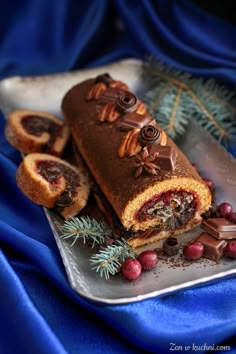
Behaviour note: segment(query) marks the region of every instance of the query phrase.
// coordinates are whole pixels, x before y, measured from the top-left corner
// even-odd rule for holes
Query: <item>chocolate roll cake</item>
[[[120,82],[116,85],[108,74],[95,79],[90,79],[73,87],[65,96],[62,103],[62,110],[78,149],[94,179],[97,185],[97,195],[98,204],[113,225],[118,225],[127,236],[130,244],[135,247],[154,242],[172,235],[180,234],[191,229],[201,222],[201,216],[211,205],[211,192],[188,160],[148,113],[144,104]],[[98,92],[100,82],[102,90]],[[95,98],[94,91],[97,93]]]

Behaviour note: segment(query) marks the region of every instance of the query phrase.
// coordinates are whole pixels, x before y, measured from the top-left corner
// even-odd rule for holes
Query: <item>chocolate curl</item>
[[[152,125],[145,125],[141,130],[139,136],[139,141],[142,146],[145,146],[151,144],[158,144],[160,141],[161,137],[161,133],[159,129],[156,126]]]
[[[117,98],[116,102],[117,108],[121,113],[130,113],[136,111],[136,110],[138,106],[138,100],[136,96],[130,92],[129,91],[125,91],[121,93],[120,94]]]

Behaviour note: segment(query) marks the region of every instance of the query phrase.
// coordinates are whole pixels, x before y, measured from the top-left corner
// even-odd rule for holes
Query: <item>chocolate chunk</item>
[[[179,250],[180,246],[178,241],[177,238],[173,237],[168,237],[168,238],[164,240],[163,245],[163,251],[166,255],[171,256],[173,256],[179,253]]]
[[[145,125],[155,124],[155,121],[151,116],[147,115],[143,115],[133,112],[132,113],[128,113],[123,116],[122,118],[117,121],[116,126],[122,130],[130,130],[134,128],[142,129]]]
[[[105,90],[103,94],[101,94],[97,102],[97,112],[99,112],[101,110],[102,106],[106,105],[106,104],[111,102],[115,102],[117,98],[122,91],[121,89],[117,88],[107,88],[109,89]]]
[[[236,224],[235,224],[228,220],[224,218],[209,218],[209,219],[203,222],[201,226],[203,229],[211,235],[218,239],[236,239]]]
[[[161,169],[169,171],[174,171],[176,162],[177,152],[175,148],[170,146],[163,146],[154,144],[150,146],[149,153],[151,154],[158,153],[158,155],[156,161],[155,160],[156,165],[160,167]]]
[[[214,261],[217,262],[219,261],[223,254],[224,248],[226,247],[227,243],[225,240],[218,240],[213,237],[207,233],[206,232],[202,232],[196,240],[198,242],[202,243],[204,246],[204,251],[203,255],[204,257]]]

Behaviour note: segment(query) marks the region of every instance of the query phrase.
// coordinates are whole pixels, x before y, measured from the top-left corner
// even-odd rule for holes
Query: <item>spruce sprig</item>
[[[62,239],[67,239],[72,238],[73,240],[71,247],[75,244],[78,239],[82,239],[85,244],[87,240],[92,241],[92,247],[99,244],[103,243],[106,237],[111,236],[112,231],[104,221],[98,222],[98,221],[87,216],[82,217],[74,217],[69,220],[65,221],[63,225],[60,228],[61,234]]]
[[[156,118],[157,122],[165,129],[168,135],[174,139],[178,135],[184,134],[187,126],[190,119],[193,118],[220,142],[227,145],[230,140],[236,139],[236,110],[235,93],[224,86],[219,84],[213,79],[194,78],[188,73],[178,70],[152,58],[148,58],[144,66],[143,75],[143,81],[146,92],[143,99],[152,115]]]
[[[135,255],[133,250],[129,245],[126,240],[122,239],[117,241],[117,244],[112,245],[108,246],[92,256],[90,260],[91,265],[93,270],[100,273],[100,276],[103,277],[103,275],[107,281],[110,276],[115,274],[119,271],[122,264],[126,258],[130,257],[135,258]]]

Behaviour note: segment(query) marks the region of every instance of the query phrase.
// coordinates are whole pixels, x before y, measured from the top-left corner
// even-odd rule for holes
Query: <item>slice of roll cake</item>
[[[191,229],[201,222],[201,215],[211,206],[211,194],[209,189],[188,160],[148,113],[144,104],[132,93],[128,89],[121,87],[112,90],[108,87],[98,98],[89,96],[98,82],[98,78],[87,80],[71,89],[65,96],[62,103],[62,109],[70,130],[79,150],[99,189],[99,205],[106,215],[115,215],[119,222],[113,222],[127,232],[130,244],[135,247],[150,243],[172,235],[180,234]],[[101,81],[102,74],[98,77]]]
[[[10,114],[9,118],[8,118],[5,130],[5,135],[8,141],[17,149],[24,153],[42,152],[51,154],[57,156],[61,156],[69,137],[69,130],[62,120],[49,113],[31,110],[16,110]]]
[[[16,176],[17,183],[22,192],[30,199],[37,204],[42,205],[48,208],[53,208],[58,212],[66,219],[68,219],[78,214],[83,209],[87,202],[90,190],[87,176],[82,169],[78,168],[59,158],[48,154],[38,153],[31,153],[26,156],[18,168]]]

